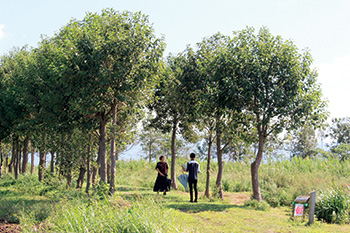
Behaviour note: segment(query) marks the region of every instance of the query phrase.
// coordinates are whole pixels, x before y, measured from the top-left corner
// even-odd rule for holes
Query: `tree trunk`
[[[19,169],[20,158],[20,154],[19,149],[20,151],[19,144],[19,138],[18,136],[15,140],[17,141],[15,141],[16,153],[14,154],[15,158],[14,162],[15,164],[15,170],[14,168],[15,174],[15,179],[18,179]]]
[[[212,140],[212,133],[210,133],[209,136],[208,144],[208,148],[207,165],[207,169],[206,186],[205,195],[208,199],[210,196],[210,171],[211,167],[210,166],[211,160],[211,156]]]
[[[87,179],[86,192],[89,196],[89,191],[91,183],[91,175],[90,164],[91,154],[90,156],[91,150],[91,141],[92,137],[90,133],[89,135],[87,151],[87,169],[86,167],[87,173]]]
[[[152,159],[151,161],[152,158],[151,157],[152,153],[151,146],[149,146],[149,152],[148,150],[149,155],[148,153],[149,163],[151,163]]]
[[[22,174],[25,174],[27,172],[28,156],[28,152],[29,140],[29,136],[26,136],[24,140],[23,151],[23,159],[22,170]]]
[[[39,153],[39,171],[38,173],[39,177],[39,181],[43,181],[44,179],[44,174],[46,162],[46,152],[44,148],[45,148],[46,142],[46,136],[44,131],[42,134],[42,144]]]
[[[34,174],[34,167],[35,169],[34,164],[34,159],[35,161],[34,155],[35,151],[33,143],[31,143],[31,174]]]
[[[21,147],[20,140],[18,143],[19,148],[18,149],[19,153],[18,160],[18,174],[20,174],[22,170],[22,162],[21,164],[22,158],[22,153],[23,151]]]
[[[218,168],[218,172],[217,176],[216,185],[218,189],[218,193],[219,197],[223,200],[224,199],[223,194],[222,184],[223,170],[223,161],[222,157],[221,140],[221,131],[220,127],[219,120],[217,120],[216,127],[216,138],[217,150]]]
[[[5,159],[4,170],[5,175],[8,167],[8,158],[9,160],[8,155],[5,155]]]
[[[93,166],[92,171],[92,179],[91,177],[92,181],[92,183],[94,186],[97,182],[97,178],[98,168],[95,166]]]
[[[3,158],[2,147],[2,143],[0,140],[0,178],[1,178],[3,174],[2,175],[3,171],[2,173],[3,169]]]
[[[8,168],[10,174],[11,172],[12,174],[14,165],[16,158],[16,140],[17,139],[13,138],[12,143],[12,149],[11,158]]]
[[[98,154],[100,158],[99,160],[100,166],[100,182],[107,183],[107,166],[106,147],[106,132],[107,118],[105,114],[103,113],[102,112],[100,116],[99,141],[99,149]]]
[[[176,144],[175,146],[176,139],[176,135],[177,127],[178,123],[177,120],[174,120],[173,124],[172,133],[171,150],[171,155],[172,153],[171,160],[171,174],[172,184],[172,188],[176,190],[178,189],[176,181],[176,171],[175,173],[176,166],[176,162],[175,164],[176,158]]]
[[[259,182],[258,171],[260,164],[262,160],[263,154],[263,149],[265,141],[265,138],[262,132],[261,131],[260,133],[258,128],[259,139],[258,150],[255,161],[251,164],[251,175],[253,192],[253,196],[257,201],[261,201],[262,199]]]
[[[52,175],[54,175],[55,171],[55,159],[56,161],[55,153],[53,150],[51,153],[50,169],[51,176]]]
[[[85,165],[81,165],[80,169],[78,170],[80,170],[77,182],[77,187],[75,188],[80,189],[81,189],[83,185],[85,175],[86,171]]]
[[[71,187],[72,179],[72,168],[70,168],[66,171],[65,178],[66,176],[67,185],[66,183],[66,188],[67,188]]]
[[[114,195],[115,191],[115,185],[116,167],[116,146],[115,139],[117,131],[116,126],[117,128],[116,117],[116,104],[114,103],[112,107],[112,120],[113,126],[111,138],[110,153],[110,167],[111,171],[110,176],[110,191],[109,189],[110,195]]]

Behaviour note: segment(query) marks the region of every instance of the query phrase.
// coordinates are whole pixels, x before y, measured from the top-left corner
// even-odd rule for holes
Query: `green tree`
[[[196,83],[192,77],[195,67],[193,52],[189,48],[185,51],[177,56],[169,56],[168,58],[166,70],[164,72],[164,76],[161,82],[156,89],[155,98],[154,102],[149,107],[151,112],[156,114],[155,118],[151,120],[151,126],[162,131],[164,133],[171,133],[171,170],[172,188],[177,189],[175,165],[177,151],[176,150],[176,143],[178,135],[182,135],[188,139],[194,139],[193,134],[191,132],[192,126],[191,124],[194,120],[196,104],[196,99],[194,91],[196,88]]]
[[[332,119],[332,126],[330,127],[330,131],[329,135],[335,142],[335,144],[350,144],[350,117],[345,117],[343,118],[336,118]]]
[[[306,125],[301,127],[301,128],[294,131],[292,137],[292,156],[295,156],[304,158],[311,157],[309,158],[316,156],[317,152],[316,153],[317,140],[315,130],[310,126]]]
[[[69,85],[65,89],[72,98],[70,102],[73,110],[81,115],[95,117],[99,122],[99,160],[101,182],[107,183],[107,151],[106,147],[107,129],[107,123],[114,116],[115,122],[125,120],[121,125],[127,125],[128,119],[123,114],[133,114],[141,109],[152,93],[157,80],[158,65],[162,55],[163,47],[163,41],[155,37],[153,29],[146,16],[139,13],[124,12],[120,13],[111,9],[104,9],[101,14],[88,13],[82,21],[72,20],[68,25],[61,29],[56,38],[65,52],[67,68],[62,79],[65,85]],[[112,147],[111,155],[111,177],[112,194],[115,171],[115,153]],[[112,137],[116,136],[119,132],[115,132]],[[117,127],[116,123],[112,124]]]
[[[269,135],[277,134],[285,130],[290,130],[301,126],[306,122],[319,122],[325,120],[327,115],[325,110],[326,104],[322,99],[322,95],[321,90],[316,78],[317,76],[316,72],[311,69],[312,58],[308,51],[304,51],[301,55],[293,42],[284,40],[279,36],[273,36],[267,28],[261,28],[258,34],[254,34],[254,29],[248,28],[234,34],[232,41],[229,46],[228,59],[231,59],[236,66],[232,75],[227,78],[227,86],[228,90],[227,95],[239,95],[245,106],[245,112],[254,115],[254,120],[250,123],[257,128],[258,144],[258,148],[255,160],[251,165],[251,173],[254,198],[259,201],[262,200],[260,190],[258,170],[263,158],[264,146]],[[238,84],[230,88],[232,83]]]
[[[336,155],[336,157],[340,159],[340,161],[342,161],[346,160],[350,158],[350,144],[346,144],[345,143],[338,145],[334,147],[331,149],[332,153]]]
[[[238,130],[241,126],[236,123],[242,122],[238,116],[241,104],[235,95],[226,96],[225,88],[227,76],[231,74],[233,69],[235,68],[233,63],[227,62],[227,57],[225,57],[230,38],[220,34],[216,34],[211,37],[205,38],[202,42],[197,44],[198,48],[197,53],[197,62],[200,71],[198,73],[192,72],[198,76],[193,75],[193,79],[198,83],[198,96],[199,108],[197,118],[202,128],[206,131],[208,147],[207,164],[207,175],[205,196],[209,197],[210,164],[212,143],[216,142],[216,151],[218,162],[218,171],[216,183],[218,190],[219,197],[223,198],[222,180],[223,174],[223,153],[237,137],[239,134]],[[226,107],[229,101],[231,107]],[[235,84],[231,83],[231,87]]]

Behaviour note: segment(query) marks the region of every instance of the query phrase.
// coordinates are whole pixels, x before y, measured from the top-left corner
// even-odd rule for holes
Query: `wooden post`
[[[309,212],[309,220],[308,224],[313,224],[314,220],[315,206],[316,191],[312,191],[311,193],[310,191],[310,204],[309,209],[310,207]]]

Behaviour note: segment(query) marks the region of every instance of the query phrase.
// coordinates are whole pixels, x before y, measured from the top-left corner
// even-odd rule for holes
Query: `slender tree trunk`
[[[5,159],[4,170],[5,175],[8,167],[8,158],[9,160],[8,155],[5,155]]]
[[[99,149],[98,154],[100,158],[99,162],[100,164],[100,182],[107,183],[107,165],[106,146],[106,132],[107,118],[105,114],[103,113],[101,113],[100,118],[100,123],[99,134],[100,132],[99,139]]]
[[[87,179],[86,192],[89,196],[89,192],[91,183],[91,172],[90,168],[91,152],[91,145],[92,141],[91,143],[92,137],[90,133],[89,135],[87,151],[87,169],[86,167],[87,173]]]
[[[16,140],[17,139],[13,138],[12,143],[12,149],[11,158],[8,168],[10,174],[11,172],[12,174],[14,165],[16,158]]]
[[[18,179],[19,169],[20,171],[19,167],[20,159],[20,152],[19,141],[19,137],[17,137],[16,140],[15,144],[16,148],[16,152],[14,156],[15,156],[15,162],[14,160],[15,166],[15,179]]]
[[[22,172],[24,175],[27,171],[28,159],[28,154],[29,140],[29,136],[26,136],[24,140],[23,151],[23,157]]]
[[[81,189],[83,185],[85,175],[86,171],[85,165],[81,165],[80,169],[78,170],[80,170],[77,182],[77,187],[75,188],[80,189]]]
[[[176,181],[176,174],[175,170],[176,165],[175,160],[176,162],[176,134],[178,122],[177,120],[174,120],[173,124],[172,133],[171,150],[172,155],[171,158],[172,158],[171,163],[171,173],[172,185],[173,189],[177,190],[178,189]]]
[[[34,160],[35,160],[34,155],[35,151],[33,143],[31,143],[31,174],[34,174],[34,167],[35,169]]]
[[[207,165],[207,169],[206,186],[205,195],[208,199],[210,196],[210,172],[211,166],[210,168],[211,162],[211,156],[212,140],[212,133],[210,133],[209,136],[208,144],[208,148]]]
[[[95,164],[92,168],[92,185],[96,185],[97,183],[98,167],[100,163],[99,160],[100,162],[100,156],[99,154],[96,161],[97,167]]]
[[[46,152],[44,148],[45,148],[46,144],[46,135],[44,131],[42,134],[42,145],[39,152],[39,174],[38,172],[39,177],[39,181],[43,181],[44,179],[44,174],[46,162]]]
[[[258,150],[255,161],[251,164],[251,175],[253,192],[253,196],[257,201],[261,201],[262,199],[259,182],[259,178],[258,171],[260,164],[262,160],[263,154],[263,149],[265,141],[265,138],[263,133],[258,129],[259,138],[258,149]]]
[[[95,166],[93,166],[92,171],[92,183],[94,186],[97,182],[97,178],[98,168]]]
[[[116,167],[116,145],[115,141],[117,131],[116,126],[117,128],[116,115],[117,115],[116,108],[116,103],[114,103],[112,107],[112,122],[113,126],[111,138],[110,153],[110,160],[111,166],[110,164],[111,169],[110,180],[110,189],[109,191],[111,195],[114,195],[115,191],[115,185]]]
[[[223,170],[223,161],[222,157],[221,140],[221,130],[219,122],[219,120],[217,120],[216,127],[216,137],[217,151],[218,167],[218,171],[216,183],[218,190],[219,197],[223,200],[224,199],[223,194],[222,184]]]
[[[72,181],[72,168],[68,168],[68,170],[67,170],[65,175],[67,183],[66,184],[66,188],[67,188],[71,187]]]
[[[107,183],[110,184],[110,177],[111,169],[110,162],[109,164],[107,160]]]
[[[18,174],[20,174],[22,170],[22,165],[21,160],[22,162],[22,156],[23,150],[21,146],[20,141],[19,142],[19,150],[18,165]]]
[[[50,169],[51,176],[52,175],[54,175],[55,171],[55,159],[56,161],[55,152],[53,151],[49,154],[51,154]]]
[[[3,171],[3,162],[4,160],[2,150],[2,143],[0,140],[0,178],[1,178],[3,174],[2,175]]]

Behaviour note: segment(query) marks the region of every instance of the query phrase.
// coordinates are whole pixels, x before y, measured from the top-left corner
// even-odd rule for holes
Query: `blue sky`
[[[0,54],[5,54],[15,46],[21,46],[28,44],[35,47],[40,40],[41,35],[51,36],[73,18],[82,19],[86,12],[99,12],[104,8],[111,7],[117,10],[141,11],[148,15],[158,35],[164,35],[167,46],[165,55],[182,51],[189,44],[193,45],[204,37],[210,36],[217,32],[229,35],[234,31],[243,29],[247,26],[252,26],[258,29],[262,26],[267,26],[274,35],[279,35],[286,39],[292,39],[299,49],[309,48],[314,59],[314,66],[318,71],[324,95],[329,101],[329,109],[332,117],[341,117],[350,116],[350,110],[348,102],[350,98],[350,13],[350,1],[346,0],[236,0],[201,0],[129,0],[125,1],[111,0],[63,0],[59,1],[45,0],[0,0]]]

